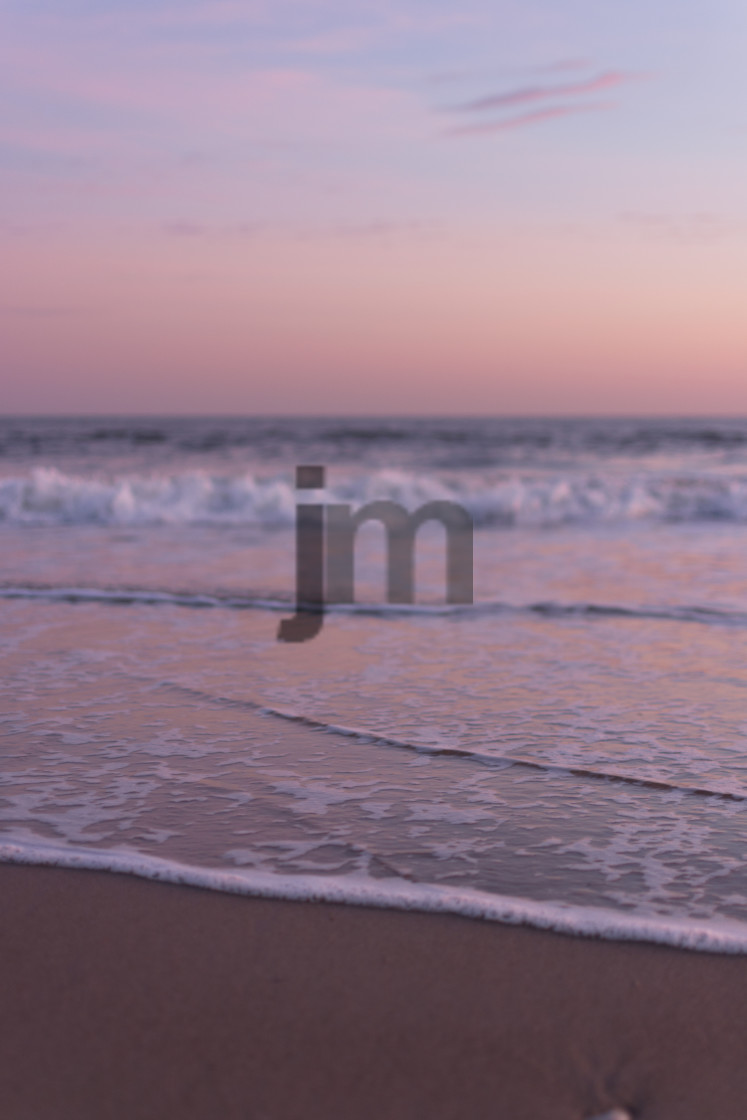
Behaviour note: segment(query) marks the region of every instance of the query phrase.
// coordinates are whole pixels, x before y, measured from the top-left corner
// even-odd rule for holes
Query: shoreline
[[[464,888],[453,891],[436,884],[399,880],[297,873],[284,875],[243,868],[190,865],[137,852],[0,841],[0,865],[36,866],[131,875],[149,881],[209,890],[248,898],[356,906],[390,911],[448,915],[544,930],[565,935],[657,944],[708,953],[747,955],[747,924],[738,921],[693,919],[650,915],[645,917],[622,910],[524,898]]]
[[[618,1107],[643,1120],[737,1120],[744,1115],[747,1081],[741,1034],[747,1018],[747,960],[740,956],[580,936],[445,914],[240,896],[111,872],[8,864],[0,865],[3,904],[0,925],[0,1101],[7,1120],[235,1120],[454,1120],[504,1117],[511,1120],[584,1120]]]

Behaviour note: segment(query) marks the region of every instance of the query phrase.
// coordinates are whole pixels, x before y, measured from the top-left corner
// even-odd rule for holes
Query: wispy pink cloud
[[[554,73],[588,69],[591,64],[587,58],[578,57],[572,58],[561,59],[537,68],[540,73]]]
[[[219,236],[224,237],[250,237],[270,229],[267,223],[253,222],[242,222],[219,225],[211,225],[207,223],[180,220],[161,222],[160,231],[170,237],[183,238],[199,238]]]
[[[597,111],[609,108],[612,103],[606,102],[549,107],[528,112],[517,116],[489,122],[467,125],[447,130],[445,134],[451,136],[460,136],[496,133],[508,131],[548,120],[590,111]]]
[[[0,304],[0,315],[27,317],[53,317],[84,314],[93,309],[89,306],[72,305],[16,304],[12,305]]]
[[[633,231],[647,240],[662,242],[686,244],[705,244],[728,240],[733,242],[737,238],[743,238],[747,230],[747,223],[726,215],[710,212],[699,212],[678,214],[630,211],[620,214],[620,221],[628,231]]]
[[[559,97],[574,96],[600,92],[620,85],[633,79],[633,74],[620,71],[608,71],[583,81],[550,85],[524,87],[477,99],[451,107],[451,111],[460,112],[480,112],[514,107],[541,101],[547,101]]]
[[[165,221],[159,224],[159,232],[170,238],[203,238],[222,239],[266,236],[272,239],[296,240],[368,239],[433,237],[441,232],[441,226],[437,223],[418,219],[406,220],[374,219],[369,221],[328,223],[290,222],[244,222],[225,224],[213,224],[180,220]]]

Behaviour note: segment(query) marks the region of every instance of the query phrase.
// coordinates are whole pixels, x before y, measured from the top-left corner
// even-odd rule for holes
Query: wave
[[[38,467],[25,476],[7,477],[0,481],[0,522],[12,525],[104,525],[119,526],[142,525],[182,525],[212,523],[249,524],[271,527],[292,525],[295,515],[295,493],[287,481],[258,479],[249,473],[238,476],[220,476],[197,470],[161,475],[129,475],[107,478],[68,474],[54,467]]]
[[[430,500],[455,500],[470,512],[477,526],[534,527],[606,525],[635,522],[747,522],[747,472],[675,474],[580,472],[506,473],[463,471],[442,477],[403,470],[380,470],[340,479],[326,491],[326,500],[360,505],[372,500],[389,499],[412,509]],[[75,526],[229,525],[280,528],[294,525],[297,494],[288,475],[265,477],[252,472],[220,474],[197,470],[106,477],[68,473],[54,467],[37,467],[27,474],[0,478],[0,524],[15,526]]]
[[[444,746],[415,742],[383,734],[374,730],[334,723],[290,710],[273,707],[254,700],[225,697],[171,681],[163,681],[159,688],[234,709],[254,711],[278,719],[347,738],[351,738],[427,755],[466,759],[479,764],[501,768],[512,767],[542,773],[563,773],[578,777],[698,797],[706,797],[741,803],[747,801],[747,793],[707,786],[699,786],[654,779],[593,767],[580,767],[514,754],[504,754],[455,745]]]
[[[0,586],[0,599],[11,600],[31,600],[51,602],[64,602],[73,604],[96,603],[118,605],[143,605],[158,606],[163,605],[193,608],[217,608],[243,610],[273,610],[286,612],[293,609],[293,605],[289,600],[223,593],[184,592],[142,588],[84,587],[12,584]]]
[[[33,456],[38,463],[57,455],[121,456],[123,452],[144,455],[246,453],[263,462],[304,448],[303,462],[355,461],[377,455],[396,456],[399,467],[403,454],[410,463],[446,459],[455,464],[466,461],[488,465],[500,462],[537,462],[537,455],[559,458],[667,455],[672,454],[742,455],[747,447],[747,425],[745,418],[545,417],[282,417],[71,416],[65,417],[0,417],[0,456],[11,458]]]
[[[345,875],[296,874],[290,875],[243,868],[239,870],[188,864],[145,854],[124,845],[111,849],[37,842],[9,837],[0,841],[0,863],[107,871],[170,883],[187,885],[247,896],[302,901],[313,901],[435,913],[450,913],[472,918],[614,940],[646,941],[708,952],[739,954],[747,953],[747,924],[731,919],[670,918],[550,901],[542,902],[468,888],[390,878],[373,878],[359,872]]]
[[[499,601],[482,601],[470,605],[361,603],[327,605],[324,613],[383,618],[414,617],[465,617],[476,618],[497,615],[537,615],[548,618],[609,618],[639,620],[643,619],[727,626],[739,628],[747,626],[747,612],[692,605],[650,606],[629,607],[615,604],[543,602],[516,604]],[[0,584],[0,600],[31,600],[77,604],[94,603],[121,605],[171,606],[199,609],[253,610],[292,612],[295,606],[291,599],[221,591],[213,592],[179,591],[146,588],[58,586],[35,584]]]

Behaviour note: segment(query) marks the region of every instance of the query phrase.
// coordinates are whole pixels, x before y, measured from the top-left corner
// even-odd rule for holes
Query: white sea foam
[[[747,521],[747,476],[743,472],[670,474],[623,472],[511,473],[471,472],[455,477],[418,474],[404,470],[376,470],[364,476],[338,477],[327,492],[329,500],[359,504],[378,499],[396,500],[410,510],[430,500],[453,500],[468,508],[477,525],[528,526],[589,525],[652,521]],[[10,525],[149,525],[227,524],[274,528],[293,524],[297,494],[289,476],[264,477],[255,473],[218,474],[198,469],[171,472],[112,476],[74,474],[47,466],[0,479],[0,522]]]
[[[453,914],[471,918],[613,940],[654,942],[697,951],[734,954],[747,953],[747,924],[725,919],[709,920],[665,918],[555,902],[540,902],[466,888],[369,877],[359,873],[329,876],[314,874],[283,875],[250,869],[229,870],[194,866],[139,853],[124,846],[115,849],[101,850],[40,843],[0,842],[0,862],[126,873],[153,880],[263,898],[336,903],[389,909]]]

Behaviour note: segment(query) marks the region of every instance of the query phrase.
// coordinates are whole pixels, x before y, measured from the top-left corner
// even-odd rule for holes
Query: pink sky
[[[468,5],[457,15],[442,3],[371,6],[364,3],[195,3],[116,4],[92,15],[82,3],[6,5],[1,50],[7,107],[0,125],[0,173],[4,177],[0,288],[3,412],[412,413],[747,413],[745,85],[734,33],[747,30],[745,13],[721,0],[705,15],[674,18],[674,0],[631,4],[610,23],[601,22],[590,0],[570,3],[562,15],[550,3]]]

